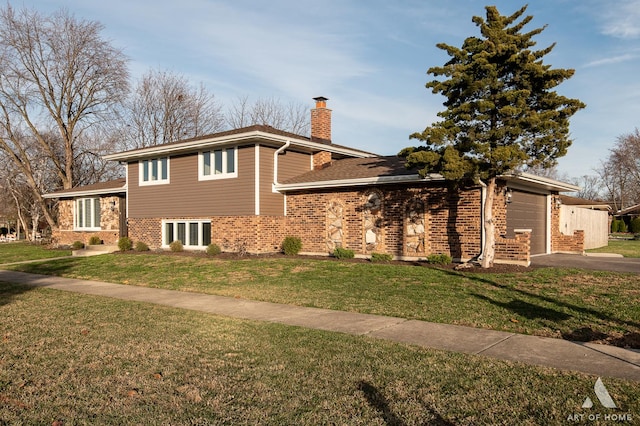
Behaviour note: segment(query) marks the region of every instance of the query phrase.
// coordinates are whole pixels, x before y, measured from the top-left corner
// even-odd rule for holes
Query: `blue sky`
[[[274,98],[313,105],[312,97],[325,96],[333,113],[333,142],[390,156],[415,143],[407,136],[436,121],[444,99],[423,87],[430,78],[426,73],[428,67],[442,65],[448,58],[435,44],[442,42],[460,47],[466,37],[479,34],[471,16],[485,14],[484,5],[495,4],[503,15],[511,14],[525,4],[506,0],[490,2],[471,0],[442,1],[438,0],[181,0],[22,0],[16,7],[23,5],[46,13],[64,7],[80,18],[99,21],[105,26],[105,35],[130,58],[130,72],[135,79],[151,68],[170,70],[184,75],[195,84],[203,83],[223,105],[228,105],[241,96]],[[539,48],[558,43],[544,61],[555,68],[574,68],[576,75],[558,87],[559,94],[580,99],[588,105],[571,120],[572,147],[559,163],[559,171],[573,177],[592,174],[620,135],[631,133],[640,123],[640,0],[531,0],[527,13],[535,17],[526,29],[548,26],[536,39]]]

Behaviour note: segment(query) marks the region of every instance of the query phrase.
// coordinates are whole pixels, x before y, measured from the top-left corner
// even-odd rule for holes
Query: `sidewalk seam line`
[[[486,351],[502,343],[516,335],[512,333],[502,339],[486,347],[475,353],[477,355],[481,354]]]
[[[621,357],[606,352],[595,348],[591,346],[587,346],[583,344],[580,344],[584,342],[572,342],[577,344],[584,348],[606,356],[612,358],[616,359],[622,362],[632,365],[632,366],[640,368],[640,364]]]
[[[393,327],[394,327],[409,321],[408,319],[393,317],[399,320],[398,322],[374,329],[372,329],[364,333],[362,333],[363,336],[367,336],[373,333]]]

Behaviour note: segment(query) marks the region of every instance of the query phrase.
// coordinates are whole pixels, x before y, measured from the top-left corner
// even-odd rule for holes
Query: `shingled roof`
[[[56,198],[89,195],[89,194],[93,195],[115,193],[122,193],[126,192],[126,178],[119,178],[111,181],[101,182],[89,185],[68,189],[62,189],[44,195],[45,198]]]
[[[120,160],[129,158],[137,158],[148,153],[154,153],[161,150],[164,152],[177,152],[181,150],[197,148],[215,141],[214,143],[224,143],[232,140],[237,142],[239,138],[245,136],[249,139],[261,135],[265,137],[272,135],[292,141],[294,145],[301,146],[305,146],[313,152],[317,152],[325,150],[335,152],[339,155],[345,154],[358,157],[367,156],[374,156],[377,154],[355,148],[345,146],[332,143],[326,140],[300,135],[280,130],[267,125],[252,125],[252,126],[215,133],[192,138],[115,153],[107,155],[104,158],[108,160]]]
[[[379,156],[370,158],[349,158],[334,160],[331,165],[319,170],[314,170],[292,178],[281,183],[284,185],[305,183],[375,178],[394,177],[413,177],[418,175],[417,171],[405,168],[405,160],[396,156]]]

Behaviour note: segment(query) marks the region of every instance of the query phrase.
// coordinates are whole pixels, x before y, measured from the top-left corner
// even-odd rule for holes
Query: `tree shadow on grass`
[[[407,424],[391,409],[389,402],[381,392],[373,385],[365,381],[360,381],[357,387],[364,395],[370,406],[380,412],[385,423],[390,426],[403,426]],[[425,409],[432,417],[428,424],[432,425],[451,426],[455,424],[445,419],[433,409],[429,407],[425,407]]]
[[[11,303],[20,295],[29,291],[34,288],[23,284],[9,283],[11,282],[0,281],[0,307]]]
[[[468,275],[456,271],[442,270],[447,274],[458,277],[462,277],[497,288],[508,291],[560,308],[574,312],[582,317],[589,316],[625,327],[640,329],[640,323],[633,321],[618,318],[598,310],[561,301],[556,299],[498,283],[492,280],[478,276]],[[570,319],[572,315],[550,308],[540,306],[520,300],[515,300],[507,303],[495,301],[485,296],[477,294],[471,294],[474,296],[512,311],[530,319],[547,319],[553,321],[560,321]],[[609,344],[623,347],[640,348],[640,342],[639,333],[634,331],[626,333],[621,336],[613,336],[587,327],[583,327],[573,331],[562,334],[564,340],[585,341],[605,341]],[[536,309],[540,313],[536,315]]]
[[[508,310],[516,314],[531,320],[540,319],[555,321],[563,321],[571,318],[572,316],[563,312],[549,308],[543,307],[518,299],[514,299],[508,302],[501,302],[490,298],[486,296],[475,293],[471,293],[472,296]]]
[[[63,276],[65,271],[69,270],[77,259],[69,258],[64,259],[57,259],[54,261],[51,259],[38,259],[30,263],[26,263],[16,266],[12,269],[0,269],[0,306],[6,305],[10,303],[19,295],[40,286],[34,282],[38,280],[38,276],[25,276],[12,279],[11,272],[42,275],[59,276]]]

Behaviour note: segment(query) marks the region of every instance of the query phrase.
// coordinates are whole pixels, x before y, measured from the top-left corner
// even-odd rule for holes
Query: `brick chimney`
[[[328,99],[324,97],[317,97],[313,99],[317,102],[315,108],[311,110],[311,140],[315,142],[326,143],[331,143],[331,110],[326,107],[326,102]]]
[[[329,99],[322,97],[317,97],[313,99],[317,102],[315,108],[311,110],[311,141],[326,144],[331,144],[331,110],[326,107],[326,101]],[[320,151],[313,154],[313,169],[321,169],[331,165],[332,159],[331,153],[327,151]]]

